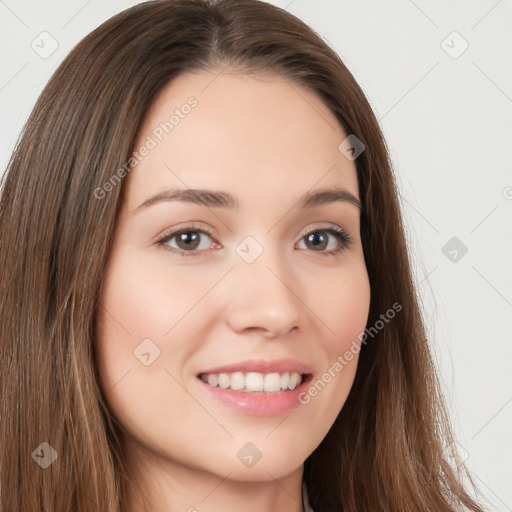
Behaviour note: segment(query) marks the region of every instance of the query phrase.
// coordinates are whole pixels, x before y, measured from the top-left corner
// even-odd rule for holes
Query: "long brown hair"
[[[0,437],[1,509],[7,512],[124,511],[128,478],[121,462],[121,427],[110,412],[98,380],[94,348],[96,314],[103,278],[124,187],[116,185],[100,199],[94,194],[129,160],[140,123],[157,92],[182,72],[229,68],[241,73],[276,73],[290,82],[311,89],[334,114],[345,131],[361,140],[366,148],[356,161],[361,202],[361,237],[371,289],[369,327],[395,302],[404,310],[362,346],[356,377],[347,401],[326,437],[304,463],[304,477],[314,511],[429,511],[482,510],[461,484],[469,475],[457,455],[425,333],[411,271],[391,164],[379,125],[364,94],[337,54],[311,29],[288,12],[257,0],[159,0],[140,4],[109,19],[74,48],[45,87],[23,131],[2,180],[0,208],[0,348],[1,352]],[[44,470],[34,460],[49,449],[46,442],[54,449],[58,459]]]

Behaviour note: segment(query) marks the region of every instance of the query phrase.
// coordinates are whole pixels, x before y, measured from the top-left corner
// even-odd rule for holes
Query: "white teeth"
[[[218,386],[219,380],[219,379],[218,375],[214,374],[211,374],[209,375],[207,380],[209,385],[214,387]]]
[[[245,374],[241,372],[233,372],[235,373],[205,374],[201,375],[201,379],[206,382],[211,386],[245,392],[259,392],[274,393],[283,391],[294,390],[302,381],[302,375],[296,372],[291,373],[287,372],[281,374],[276,372],[274,373],[264,374],[256,372],[248,372]]]
[[[230,377],[228,374],[222,373],[220,373],[218,379],[218,386],[222,389],[227,389],[229,386],[230,388]]]
[[[236,390],[240,390],[244,388],[245,386],[245,377],[243,373],[241,372],[236,372],[232,374],[231,375],[231,389]]]
[[[245,378],[245,386],[246,390],[251,391],[264,391],[264,376],[260,373],[252,372],[248,372]]]
[[[270,373],[272,374],[267,374],[264,379],[264,383],[263,388],[268,392],[276,392],[281,390],[281,376],[277,373]]]
[[[297,373],[292,373],[290,376],[290,378],[288,384],[288,389],[293,390],[300,383],[301,379],[300,375]]]

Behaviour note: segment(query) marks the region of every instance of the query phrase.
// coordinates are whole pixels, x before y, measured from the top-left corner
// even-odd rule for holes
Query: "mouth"
[[[279,416],[289,412],[302,404],[301,397],[306,391],[313,379],[313,366],[291,358],[283,359],[253,359],[202,370],[196,376],[199,387],[209,400],[216,402],[238,413],[254,416]]]
[[[301,396],[306,393],[310,383],[313,379],[313,373],[285,372],[276,372],[266,373],[234,371],[236,372],[206,373],[200,373],[197,377],[198,384],[208,398],[234,411],[239,414],[248,415],[254,417],[276,417],[288,413],[302,405]]]
[[[207,373],[201,373],[196,377],[210,387],[250,394],[270,395],[291,392],[308,382],[312,379],[312,373],[286,372],[272,372],[268,373],[235,371],[237,372]]]

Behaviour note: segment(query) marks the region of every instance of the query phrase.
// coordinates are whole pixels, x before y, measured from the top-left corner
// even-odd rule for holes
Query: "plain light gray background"
[[[270,2],[287,9],[310,25],[338,52],[366,93],[379,119],[390,149],[397,176],[417,282],[440,373],[461,450],[493,510],[512,511],[512,492],[509,479],[512,472],[512,389],[510,372],[512,364],[512,287],[511,283],[512,141],[512,6],[510,0],[461,1],[454,2],[407,0],[353,2],[329,0],[275,0]],[[0,74],[0,168],[3,172],[23,124],[49,77],[74,45],[107,18],[138,2],[118,0],[80,0],[58,1],[0,0],[0,42],[2,50]]]

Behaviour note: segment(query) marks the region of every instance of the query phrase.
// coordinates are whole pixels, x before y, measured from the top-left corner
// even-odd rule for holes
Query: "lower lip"
[[[201,386],[210,396],[227,405],[245,414],[263,416],[278,416],[288,412],[302,404],[299,400],[299,395],[307,389],[312,376],[308,374],[298,387],[293,390],[267,394],[263,392],[253,392],[249,393],[216,387],[211,386],[207,383],[198,378],[197,379]]]

